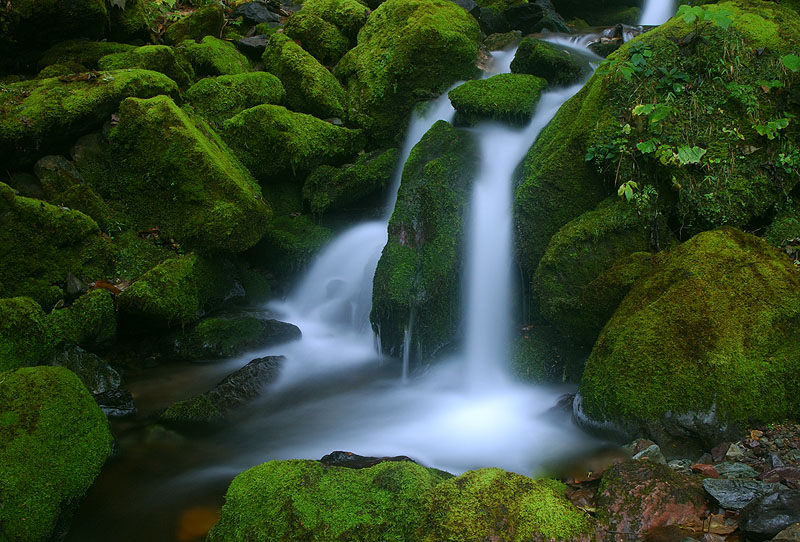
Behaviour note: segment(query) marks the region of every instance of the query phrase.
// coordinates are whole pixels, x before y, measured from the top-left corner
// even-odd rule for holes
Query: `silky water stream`
[[[587,452],[598,444],[574,427],[566,414],[551,411],[564,389],[515,383],[507,366],[512,325],[512,173],[534,140],[564,102],[581,88],[577,86],[550,90],[543,95],[530,125],[520,129],[487,122],[472,129],[480,143],[481,163],[470,207],[466,278],[465,344],[462,353],[422,369],[403,371],[400,360],[380,357],[369,322],[373,274],[387,237],[387,219],[360,224],[341,234],[321,253],[288,299],[270,303],[264,310],[301,328],[301,340],[252,352],[238,358],[215,364],[160,367],[129,385],[138,402],[154,410],[210,388],[225,375],[258,356],[285,355],[279,377],[258,400],[239,410],[226,428],[209,433],[180,435],[160,428],[117,427],[121,452],[104,470],[77,515],[67,541],[203,541],[204,531],[213,522],[229,480],[245,469],[272,459],[317,458],[338,449],[369,456],[408,455],[423,464],[457,473],[490,465],[525,474],[537,474],[543,466],[568,456]],[[453,111],[445,95],[410,123],[404,156],[437,119],[451,120]],[[506,72],[514,51],[494,55],[494,72]],[[398,171],[392,199],[400,182]]]

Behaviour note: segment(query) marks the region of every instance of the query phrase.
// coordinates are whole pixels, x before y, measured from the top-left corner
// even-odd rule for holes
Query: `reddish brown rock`
[[[700,474],[704,477],[711,478],[717,478],[721,477],[713,465],[703,464],[695,464],[691,466],[692,472]]]

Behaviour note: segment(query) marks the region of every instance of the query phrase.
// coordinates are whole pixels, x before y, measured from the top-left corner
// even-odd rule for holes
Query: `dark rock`
[[[765,540],[775,537],[779,532],[793,524],[800,522],[800,490],[786,490],[768,495],[755,500],[742,509],[740,516],[740,531],[749,539],[758,541]]]
[[[720,507],[729,510],[739,510],[755,499],[774,492],[782,488],[780,485],[752,480],[740,480],[705,478],[702,483],[705,490]]]
[[[512,30],[503,14],[497,13],[488,8],[479,8],[472,11],[471,13],[478,22],[481,29],[485,34],[489,35],[497,33],[505,33]]]
[[[724,462],[715,465],[715,468],[722,478],[733,479],[752,479],[757,477],[758,473],[751,467],[743,463],[737,462]]]
[[[256,1],[243,4],[239,6],[231,12],[231,17],[234,18],[242,17],[245,22],[252,25],[269,22],[279,22],[281,19],[280,15],[276,13],[264,2]]]
[[[465,9],[466,11],[471,13],[479,5],[473,0],[450,0],[454,3]]]
[[[800,522],[784,529],[778,533],[773,540],[775,542],[785,542],[800,541]]]
[[[69,369],[77,375],[92,395],[97,395],[112,390],[118,389],[121,383],[121,378],[118,372],[100,357],[74,345],[66,345],[64,349],[54,354],[49,365],[65,367]]]
[[[397,462],[404,461],[415,462],[407,456],[381,457],[370,457],[357,455],[351,452],[339,451],[335,451],[322,457],[319,462],[327,465],[344,467],[356,469],[368,468],[383,462]]]
[[[254,35],[254,36],[242,38],[236,42],[236,47],[244,54],[250,58],[256,60],[260,59],[266,49],[267,42],[269,41],[269,37],[262,35]]]
[[[761,474],[758,478],[764,482],[783,483],[793,489],[800,489],[800,468],[788,466],[780,466],[771,469]]]
[[[715,447],[710,451],[713,461],[716,463],[723,461],[727,452],[727,451],[730,446],[730,442],[722,442]]]
[[[64,290],[68,301],[76,299],[88,291],[88,286],[74,275],[72,273],[68,273],[66,277]]]
[[[519,30],[525,34],[530,34],[544,31],[570,33],[570,28],[564,20],[555,10],[550,0],[536,0],[536,2],[520,4],[507,9],[502,13],[512,30]]]
[[[604,38],[599,39],[599,40],[589,44],[588,49],[598,56],[604,58],[606,57],[618,49],[623,45],[624,41],[616,38],[612,39]]]
[[[25,172],[14,172],[9,174],[5,182],[15,190],[22,196],[40,199],[45,199],[45,193],[41,184],[36,176]]]
[[[98,405],[108,417],[124,417],[134,415],[137,410],[130,392],[123,389],[115,389],[99,394],[93,396]]]
[[[522,36],[520,31],[515,30],[510,32],[490,34],[484,41],[484,46],[491,51],[498,51],[510,48],[519,42]]]

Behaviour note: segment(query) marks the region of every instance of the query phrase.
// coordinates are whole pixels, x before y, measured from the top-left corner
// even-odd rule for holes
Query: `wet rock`
[[[571,31],[569,27],[562,17],[556,12],[550,0],[536,0],[535,2],[523,3],[509,8],[502,12],[511,29],[520,31],[526,34],[530,34],[540,32],[557,32],[570,33]]]
[[[508,22],[503,14],[497,13],[488,8],[480,8],[476,10],[473,10],[472,14],[478,22],[481,29],[487,35],[502,33],[506,33],[512,30]]]
[[[633,456],[634,460],[646,459],[656,463],[663,464],[667,463],[665,458],[659,446],[655,444],[653,444]]]
[[[66,278],[64,291],[68,301],[71,301],[86,293],[88,290],[88,286],[74,275],[72,273],[68,273]]]
[[[800,490],[784,490],[756,499],[741,510],[740,517],[740,531],[749,539],[758,541],[773,538],[782,530],[800,521]]]
[[[507,49],[519,42],[522,37],[522,33],[519,31],[510,31],[510,32],[490,34],[484,41],[484,46],[491,51],[498,51]]]
[[[452,0],[453,2],[461,7],[470,13],[477,8],[478,8],[478,4],[473,0]]]
[[[118,389],[121,383],[121,378],[118,372],[100,357],[77,346],[69,345],[62,350],[54,354],[49,365],[65,367],[69,369],[77,375],[92,395],[96,395]]]
[[[720,507],[729,510],[740,510],[753,500],[779,490],[783,487],[778,484],[769,483],[752,480],[738,480],[705,478],[702,483],[704,489]]]
[[[758,472],[751,467],[744,463],[736,462],[723,462],[715,465],[715,468],[722,478],[735,479],[749,479],[758,477]]]
[[[236,43],[236,47],[245,55],[254,60],[259,60],[266,49],[267,43],[269,41],[269,37],[262,35],[256,35],[254,36],[241,38]]]
[[[338,466],[356,469],[368,468],[383,462],[392,461],[406,461],[415,462],[407,456],[383,457],[370,457],[357,455],[351,452],[341,451],[335,451],[320,458],[321,463],[332,466]]]
[[[263,2],[256,1],[242,4],[231,12],[231,18],[235,19],[241,16],[245,22],[253,25],[262,23],[275,22],[280,22],[281,18],[279,14],[273,12],[267,4]]]
[[[800,489],[800,468],[785,466],[781,466],[770,469],[759,476],[759,479],[766,482],[778,483],[779,482],[784,484],[793,489]]]
[[[137,410],[130,392],[123,389],[115,389],[94,396],[95,401],[104,413],[109,417],[127,417],[135,414]]]

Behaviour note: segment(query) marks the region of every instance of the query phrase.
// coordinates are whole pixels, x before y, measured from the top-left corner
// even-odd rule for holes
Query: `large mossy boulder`
[[[292,324],[245,314],[205,318],[190,330],[182,331],[175,334],[172,341],[175,357],[191,360],[233,357],[244,351],[282,342],[299,339],[301,335],[300,329]]]
[[[544,78],[523,74],[499,74],[487,79],[468,81],[450,91],[447,95],[456,111],[456,124],[472,125],[484,120],[493,120],[516,125],[523,125],[531,119],[542,92],[548,84]]]
[[[341,31],[347,39],[355,44],[359,32],[366,22],[370,12],[366,3],[358,0],[308,0],[303,3],[302,9],[299,13],[320,18],[332,24]]]
[[[255,180],[208,125],[197,117],[191,117],[165,95],[145,100],[127,99],[120,105],[118,124],[108,133],[106,150],[101,157],[76,157],[79,169],[84,177],[117,212],[129,218],[130,224],[142,231],[159,227],[159,233],[191,248],[236,252],[244,250],[255,244],[267,230],[271,212]]]
[[[286,35],[302,44],[302,47],[323,65],[333,67],[351,47],[351,42],[336,26],[321,17],[306,11],[306,5],[304,9],[294,15],[287,21],[284,31]]]
[[[397,355],[402,351],[405,331],[413,315],[412,343],[422,359],[428,358],[453,339],[458,329],[462,313],[461,298],[462,245],[464,236],[464,219],[479,161],[477,143],[469,132],[459,130],[444,121],[438,121],[414,147],[404,167],[396,204],[388,226],[388,241],[383,250],[374,278],[371,320],[374,329],[380,333],[383,348],[389,353]]]
[[[798,415],[800,404],[797,392],[800,367],[800,273],[788,257],[761,239],[731,228],[701,233],[678,247],[655,256],[652,271],[638,279],[603,330],[585,367],[575,411],[582,424],[618,431],[627,436],[645,434],[667,446],[693,440],[708,446],[752,423],[777,421]]]
[[[113,54],[126,52],[135,49],[135,45],[106,41],[92,41],[85,39],[74,39],[58,43],[49,48],[38,60],[38,67],[43,68],[56,64],[67,64],[74,63],[79,64],[87,70],[97,69],[100,58]]]
[[[337,126],[307,114],[294,112],[277,105],[261,105],[246,110],[226,121],[223,126],[223,137],[245,166],[262,182],[273,183],[301,177],[315,167],[324,164],[339,164],[354,156],[365,144],[360,130],[353,130]]]
[[[249,108],[264,104],[283,104],[286,97],[286,92],[279,79],[272,74],[263,72],[248,73],[204,78],[192,86],[185,94],[186,101],[193,106],[198,113],[208,120],[220,124],[226,120]]]
[[[456,81],[470,79],[475,75],[480,31],[474,19],[456,4],[443,0],[386,0],[375,10],[359,33],[357,46],[349,51],[336,66],[335,75],[345,83],[348,90],[348,120],[367,130],[375,145],[392,145],[401,137],[414,104],[442,92]]]
[[[43,363],[54,347],[54,340],[45,314],[40,306],[29,297],[0,298],[0,372],[20,367],[37,365]]]
[[[308,539],[361,541],[365,542],[416,539],[414,535],[422,520],[426,494],[449,475],[411,462],[384,462],[366,469],[329,466],[316,461],[291,460],[270,462],[250,469],[237,476],[228,489],[220,520],[209,534],[209,542],[234,542],[255,539],[294,540]]]
[[[164,74],[146,70],[123,70],[71,77],[26,81],[9,85],[0,85],[0,160],[7,168],[32,164],[42,155],[57,152],[73,142],[75,138],[98,128],[117,110],[122,100],[129,97],[148,98],[162,94],[178,97],[178,86]]]
[[[648,252],[651,248],[653,217],[649,209],[639,211],[634,204],[612,197],[600,204],[597,209],[585,213],[565,225],[552,237],[532,279],[531,285],[540,313],[566,337],[583,345],[592,347],[605,321],[599,318],[611,316],[617,306],[597,306],[600,298],[613,303],[621,301],[621,297],[610,296],[603,298],[595,289],[598,285],[596,281],[600,276],[626,257],[636,252]]]
[[[219,38],[225,23],[225,17],[223,5],[217,4],[211,4],[202,7],[188,16],[173,23],[168,27],[164,33],[163,40],[168,45],[174,45],[182,42],[186,40],[202,40],[207,36]]]
[[[180,88],[185,90],[193,84],[194,72],[190,63],[172,47],[161,45],[146,45],[129,51],[111,54],[99,59],[98,65],[101,70],[115,70],[136,68],[150,70],[165,74],[177,84]]]
[[[191,63],[197,77],[241,74],[250,71],[250,63],[246,56],[239,52],[232,43],[219,39],[213,36],[207,36],[199,42],[188,40],[182,43],[179,49]]]
[[[280,79],[287,91],[286,102],[289,108],[316,116],[320,118],[344,118],[345,91],[334,76],[311,55],[285,35],[276,33],[271,36],[262,58],[266,70],[274,74]]]
[[[11,188],[0,182],[0,246],[4,247],[0,255],[0,297],[29,296],[48,311],[63,297],[67,277],[70,273],[86,283],[110,276],[113,271],[112,249],[110,241],[102,236],[96,223],[83,213],[62,208],[35,199],[17,196]]]
[[[70,512],[77,504],[98,474],[112,448],[112,436],[105,416],[76,375],[67,369],[59,367],[34,367],[0,373],[0,502],[0,522],[4,537],[11,542],[43,542],[50,540],[62,512]]]
[[[552,86],[568,86],[582,82],[593,72],[590,64],[594,59],[588,54],[580,53],[574,49],[557,45],[535,38],[525,38],[520,42],[511,65],[511,72],[517,74],[528,74],[544,78]]]
[[[106,346],[112,342],[116,336],[117,327],[115,302],[111,293],[103,289],[93,289],[75,300],[70,306],[57,309],[47,315],[47,322],[53,336],[58,341],[91,349]]]

